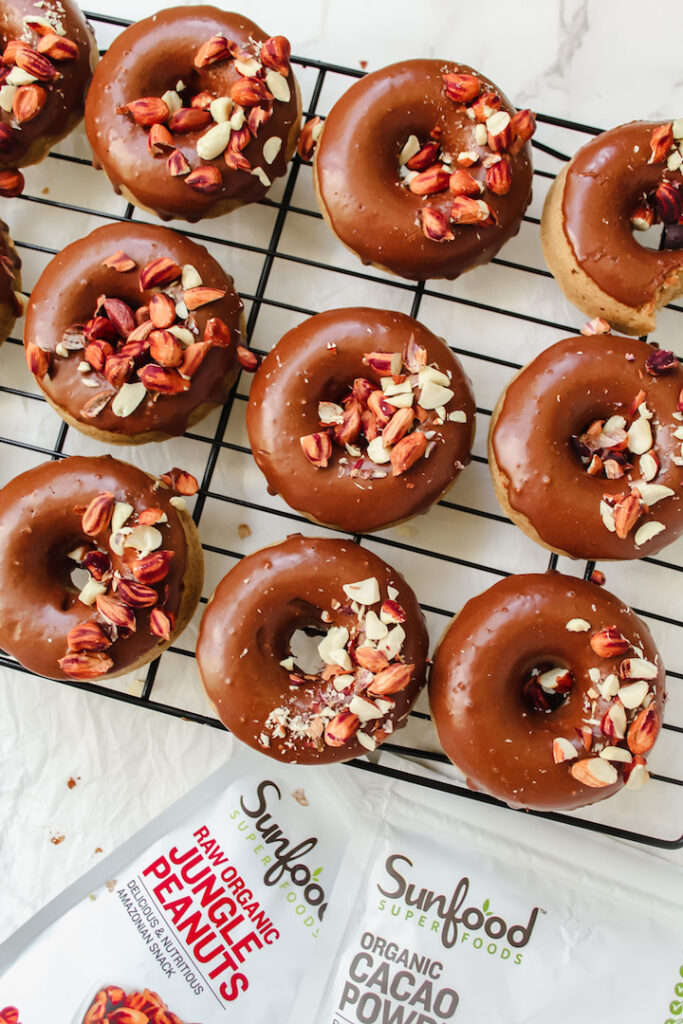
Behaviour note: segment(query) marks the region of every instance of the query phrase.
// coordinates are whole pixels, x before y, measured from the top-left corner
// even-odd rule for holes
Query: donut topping
[[[271,37],[260,44],[252,39],[245,48],[219,34],[208,40],[197,49],[187,83],[179,81],[161,97],[153,96],[137,98],[118,108],[117,113],[129,117],[142,128],[149,129],[148,148],[153,157],[166,160],[168,175],[184,178],[186,186],[200,192],[211,193],[220,190],[224,183],[221,167],[213,162],[221,158],[228,171],[240,170],[257,176],[266,188],[272,184],[267,171],[256,162],[258,155],[250,145],[271,116],[274,103],[288,103],[292,97],[289,81],[290,43],[282,36]],[[272,164],[281,149],[280,137],[272,137],[263,145],[262,156],[266,165]],[[199,164],[191,160],[193,151],[199,159]]]
[[[9,155],[18,145],[22,126],[34,120],[44,107],[62,75],[55,65],[76,60],[79,52],[77,42],[66,37],[61,17],[45,5],[46,17],[25,17],[22,38],[9,38],[5,41],[0,70],[0,151]],[[17,196],[23,189],[23,176],[16,170],[3,170],[0,182],[0,195]]]
[[[295,634],[290,638],[290,653],[279,664],[288,675],[292,695],[287,702],[271,711],[259,739],[260,745],[268,749],[272,739],[282,739],[289,747],[301,742],[320,750],[327,746],[342,746],[353,739],[371,751],[393,730],[393,723],[384,719],[396,707],[392,695],[404,690],[410,683],[415,665],[405,663],[401,653],[406,635],[402,625],[406,619],[405,611],[396,601],[397,591],[389,585],[386,598],[382,598],[378,580],[374,577],[341,586],[340,599],[333,599],[330,610],[322,610],[320,626],[303,631],[309,636],[305,650]],[[301,696],[304,685],[307,689],[305,702]]]
[[[363,364],[379,378],[379,385],[366,377],[355,379],[350,391],[338,403],[325,400],[318,402],[319,431],[299,438],[304,456],[317,468],[326,469],[333,455],[333,442],[346,453],[335,460],[340,473],[364,479],[376,479],[388,476],[388,463],[393,476],[401,476],[422,458],[428,458],[441,439],[441,434],[433,427],[442,427],[446,421],[466,423],[466,416],[462,410],[446,411],[454,396],[450,376],[435,365],[427,365],[427,350],[410,341],[404,353],[377,351],[367,352],[363,357]]]
[[[584,699],[584,725],[575,737],[558,737],[553,740],[552,754],[555,765],[570,761],[569,771],[577,781],[594,788],[613,785],[618,781],[618,768],[622,768],[627,788],[638,788],[649,780],[644,757],[654,744],[660,725],[657,710],[652,704],[655,698],[654,683],[659,673],[658,666],[642,657],[642,651],[623,635],[617,626],[608,626],[592,633],[588,639],[590,648],[602,660],[588,670],[591,685]],[[604,667],[604,660],[622,658],[618,666]],[[593,756],[577,758],[589,750]]]
[[[231,343],[230,330],[220,318],[210,318],[200,339],[194,311],[223,298],[226,289],[204,286],[196,269],[188,264],[183,268],[168,257],[158,257],[139,270],[140,292],[154,290],[147,303],[134,308],[118,297],[99,295],[92,317],[84,323],[68,326],[55,350],[57,359],[77,358],[84,386],[100,390],[80,409],[81,415],[94,420],[111,401],[112,413],[122,418],[131,414],[144,400],[157,401],[162,395],[173,395],[190,389],[192,379],[212,346],[226,346]],[[50,371],[52,353],[29,342],[25,348],[28,367],[39,378]],[[121,274],[133,272],[138,265],[120,249],[102,262]]]
[[[634,398],[625,415],[616,414],[605,420],[594,420],[582,434],[572,436],[572,441],[579,457],[588,474],[613,480],[627,477],[629,491],[622,494],[603,494],[600,500],[600,516],[605,527],[622,539],[626,539],[644,513],[661,500],[674,496],[676,492],[670,487],[652,483],[659,473],[660,460],[655,450],[656,436],[653,430],[654,415],[647,406],[647,381]],[[672,351],[653,350],[646,360],[646,370],[653,376],[660,376],[677,368],[678,361]],[[650,521],[642,525],[635,535],[635,543],[639,547],[666,529],[662,523]],[[683,439],[683,430],[674,424],[674,437]],[[635,480],[630,477],[637,466],[639,475]]]
[[[512,185],[512,165],[505,152],[518,153],[536,130],[534,115],[528,110],[520,111],[513,117],[501,108],[501,99],[496,93],[488,92],[481,95],[481,83],[476,74],[449,72],[443,74],[444,92],[464,113],[466,130],[470,135],[471,147],[456,154],[443,151],[441,147],[442,130],[436,125],[428,139],[422,141],[413,133],[403,144],[398,155],[399,182],[412,193],[420,197],[432,197],[449,191],[448,206],[441,199],[439,207],[425,203],[417,213],[425,236],[436,242],[452,241],[456,237],[450,225],[491,227],[497,223],[496,215],[481,195],[488,190],[498,196],[506,196]],[[480,163],[484,174],[480,181],[464,168]]]
[[[112,492],[106,491],[95,496],[85,508],[77,507],[74,511],[80,518],[80,529],[87,539],[67,555],[87,577],[78,594],[78,601],[88,607],[95,607],[97,617],[81,621],[72,628],[67,637],[68,651],[58,662],[62,671],[73,678],[92,679],[106,674],[114,665],[112,658],[104,652],[115,643],[135,632],[138,625],[136,613],[152,608],[148,623],[149,632],[167,641],[174,624],[174,614],[164,607],[169,591],[163,584],[170,570],[173,552],[162,547],[168,519],[162,509],[151,507],[137,513],[131,503],[117,499]]]

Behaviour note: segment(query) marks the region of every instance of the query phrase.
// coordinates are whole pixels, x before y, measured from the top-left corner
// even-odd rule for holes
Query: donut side
[[[139,444],[177,436],[225,401],[238,372],[237,352],[245,327],[243,307],[233,281],[202,245],[158,225],[124,223],[103,226],[59,252],[43,271],[28,304],[24,343],[27,363],[51,406],[73,427],[101,441],[116,444]]]
[[[58,462],[45,463],[13,479],[0,493],[0,531],[3,539],[2,576],[11,582],[1,596],[0,643],[30,671],[49,678],[97,681],[133,672],[161,654],[189,623],[199,600],[203,579],[203,558],[198,532],[183,500],[162,481],[130,465],[106,456],[95,458],[73,456]],[[22,575],[13,571],[20,564]]]
[[[628,334],[644,334],[654,328],[658,309],[683,291],[683,253],[665,243],[656,250],[639,244],[636,234],[656,224],[677,225],[683,212],[682,167],[683,119],[664,123],[634,121],[599,134],[586,143],[563,170],[547,195],[541,229],[542,241],[549,266],[569,298],[591,316],[599,315]]]
[[[16,319],[23,315],[23,299],[20,299],[22,285],[21,276],[21,261],[17,253],[10,235],[8,226],[0,219],[0,345],[11,335]]]
[[[512,806],[546,810],[569,810],[609,797],[626,784],[629,789],[638,788],[648,780],[646,762],[661,727],[664,698],[664,668],[647,626],[619,599],[589,582],[555,573],[510,576],[468,601],[446,630],[435,653],[429,684],[430,705],[437,732],[449,758],[463,771],[471,788],[490,794]]]
[[[425,623],[416,597],[402,576],[374,554],[352,542],[295,536],[245,557],[218,585],[203,616],[197,650],[198,664],[206,695],[220,720],[243,742],[277,760],[302,764],[317,764],[348,760],[376,748],[402,726],[424,682],[428,642]]]
[[[496,496],[504,512],[527,536],[548,549],[569,557],[603,560],[636,558],[655,554],[683,532],[683,503],[679,492],[683,472],[683,369],[673,352],[656,349],[642,341],[606,334],[567,338],[545,349],[511,379],[494,407],[488,437],[489,466]]]
[[[397,312],[361,307],[352,307],[316,314],[286,333],[263,362],[252,385],[246,420],[253,455],[272,493],[278,493],[293,508],[319,524],[355,533],[381,529],[426,511],[445,493],[469,462],[476,421],[475,403],[470,381],[446,343],[413,318]]]
[[[285,175],[300,130],[301,95],[291,67],[289,42],[282,36],[269,37],[249,19],[205,4],[192,8],[172,8],[130,26],[113,43],[96,72],[86,107],[86,128],[98,166],[103,168],[115,189],[140,208],[166,220],[177,218],[194,222],[206,216],[210,218],[263,198],[276,178]],[[117,147],[109,146],[112,134],[117,140]]]
[[[94,70],[99,60],[99,51],[93,31],[77,5],[70,0],[57,3],[48,1],[38,6],[27,0],[16,0],[8,6],[2,38],[4,42],[4,61],[9,72],[5,85],[10,91],[5,100],[13,106],[13,122],[1,125],[5,136],[0,159],[0,167],[9,168],[25,167],[40,162],[55,145],[73,131],[83,118],[86,93]],[[13,73],[27,70],[34,80],[28,85],[20,78],[12,85]]]
[[[516,111],[496,85],[469,67],[435,60],[411,60],[373,72],[353,84],[335,104],[317,138],[314,156],[314,187],[324,219],[338,239],[363,262],[411,280],[454,277],[489,261],[506,241],[518,231],[531,195],[531,165],[529,140],[536,126],[531,111]]]
[[[568,300],[588,317],[602,317],[614,328],[632,337],[651,333],[656,328],[656,311],[675,297],[683,285],[683,277],[664,292],[656,303],[633,308],[619,301],[602,290],[584,270],[577,259],[565,231],[563,206],[564,188],[570,165],[566,165],[554,180],[547,194],[541,218],[540,236],[545,260],[551,272]]]

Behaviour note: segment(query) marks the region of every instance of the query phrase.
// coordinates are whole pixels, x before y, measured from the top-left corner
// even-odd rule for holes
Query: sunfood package
[[[64,1024],[201,1024],[281,1021],[286,1017],[302,973],[311,957],[353,819],[352,808],[358,804],[352,769],[317,768],[313,771],[273,762],[240,746],[231,761],[44,909],[0,947],[0,1020],[5,1024],[40,1024],[49,1019]]]
[[[289,1019],[290,1024],[544,1024],[574,1024],[578,1020],[602,1024],[683,1024],[683,889],[678,872],[664,862],[621,846],[599,842],[584,833],[572,837],[568,828],[554,825],[557,855],[553,857],[463,823],[395,794],[372,797],[369,810],[375,828],[363,830],[349,847],[331,897],[323,935]],[[658,886],[670,889],[666,903],[648,891],[648,883],[656,874]]]

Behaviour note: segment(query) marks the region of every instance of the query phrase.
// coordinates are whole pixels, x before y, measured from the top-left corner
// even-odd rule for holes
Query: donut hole
[[[549,658],[538,661],[527,669],[521,689],[522,702],[529,711],[545,714],[549,714],[556,711],[565,704],[574,683],[574,678],[568,667],[558,659]]]
[[[287,656],[291,656],[294,660],[294,668],[305,675],[317,675],[324,669],[324,663],[318,651],[318,645],[325,636],[327,631],[320,625],[309,625],[295,629],[289,639]]]
[[[661,224],[654,224],[646,229],[638,229],[632,226],[632,230],[633,238],[640,247],[650,251],[659,251],[662,247],[663,232]]]
[[[71,570],[69,574],[69,578],[72,586],[79,593],[83,588],[92,578],[88,570],[76,564]]]

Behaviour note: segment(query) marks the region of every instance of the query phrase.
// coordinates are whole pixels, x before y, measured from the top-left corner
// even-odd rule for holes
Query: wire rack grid
[[[577,313],[564,300],[543,262],[538,237],[539,214],[547,187],[562,163],[597,129],[539,113],[535,152],[534,197],[519,234],[489,266],[452,282],[410,283],[361,265],[330,235],[316,206],[309,167],[295,157],[287,174],[261,203],[184,232],[207,247],[234,277],[245,304],[249,344],[260,353],[268,351],[284,332],[305,317],[328,307],[363,304],[406,311],[446,338],[474,382],[478,420],[473,462],[448,495],[417,521],[366,537],[354,537],[404,572],[417,592],[434,642],[463,602],[507,574],[557,568],[572,574],[594,568],[548,555],[513,526],[496,505],[486,463],[486,427],[498,394],[519,366],[558,339],[577,332]],[[193,472],[201,482],[192,513],[202,535],[206,564],[205,592],[194,622],[179,640],[139,678],[126,677],[103,684],[66,681],[66,685],[221,729],[203,697],[194,659],[197,626],[207,599],[222,576],[245,554],[294,532],[326,534],[269,494],[253,462],[243,421],[250,379],[242,373],[224,407],[176,441],[116,451],[119,456],[158,474],[177,464]],[[582,811],[541,815],[555,821],[660,848],[683,848],[683,712],[680,598],[683,540],[666,549],[663,557],[608,567],[608,585],[635,608],[650,626],[667,664],[670,696],[662,735],[651,759],[653,784],[636,793],[626,793]],[[89,149],[82,130],[66,140],[48,157],[49,187],[43,167],[28,168],[26,192],[3,211],[23,261],[26,292],[58,249],[108,220],[153,220],[114,195],[103,174],[92,169]],[[101,454],[101,446],[66,426],[47,405],[24,365],[22,341],[14,336],[5,348],[0,403],[7,436],[1,437],[0,484],[32,465],[73,454]],[[468,790],[439,747],[423,694],[398,740],[354,764],[364,770],[408,780],[467,799],[497,804],[491,797]],[[294,56],[307,117],[323,114],[362,71]],[[656,341],[674,348],[683,308],[671,305],[661,314]],[[88,12],[102,50],[129,21]],[[0,651],[0,666],[22,673],[22,667]]]

